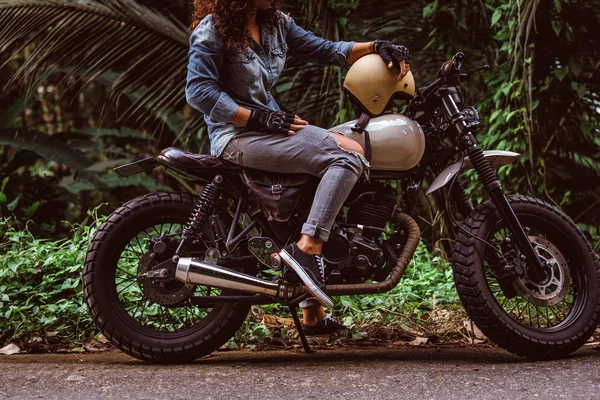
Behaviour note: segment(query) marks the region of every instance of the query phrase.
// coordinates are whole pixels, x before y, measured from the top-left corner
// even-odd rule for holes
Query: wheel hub
[[[164,278],[157,278],[145,276],[147,272],[151,271],[164,269],[164,261],[168,261],[175,251],[168,238],[156,238],[151,241],[150,250],[141,257],[138,267],[137,273],[138,275],[137,280],[140,288],[146,299],[152,302],[165,306],[177,305],[188,299],[195,289],[195,285],[182,282],[175,279],[173,273]],[[156,249],[160,249],[159,254],[155,253]]]
[[[560,303],[566,296],[571,283],[571,279],[567,263],[564,257],[556,247],[549,240],[535,236],[528,236],[536,253],[542,262],[546,264],[547,279],[542,282],[533,282],[526,274],[515,280],[514,284],[515,288],[519,294],[531,303],[538,306],[551,306]]]

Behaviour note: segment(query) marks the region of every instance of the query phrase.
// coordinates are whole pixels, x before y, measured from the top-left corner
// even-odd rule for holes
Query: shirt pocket
[[[258,78],[256,69],[257,67],[255,60],[256,56],[251,50],[244,53],[233,51],[228,58],[228,69],[231,80],[235,82],[251,83],[256,81]]]
[[[271,60],[273,71],[275,72],[276,78],[280,75],[284,67],[288,51],[288,47],[285,42],[281,43],[274,44],[270,51],[271,53]]]

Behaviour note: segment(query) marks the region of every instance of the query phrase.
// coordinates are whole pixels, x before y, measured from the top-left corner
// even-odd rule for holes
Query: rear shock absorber
[[[200,230],[203,225],[212,214],[214,210],[215,205],[219,198],[220,192],[220,186],[223,181],[222,175],[216,175],[212,182],[206,185],[202,193],[195,203],[194,209],[188,220],[187,224],[183,228],[182,239],[176,252],[176,257],[178,257],[185,249],[188,242],[200,234]]]

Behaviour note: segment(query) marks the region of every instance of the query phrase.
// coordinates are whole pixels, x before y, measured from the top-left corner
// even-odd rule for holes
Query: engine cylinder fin
[[[387,223],[391,218],[397,203],[397,192],[389,185],[376,182],[370,182],[368,188],[360,187],[361,191],[369,190],[375,195],[360,197],[350,205],[347,217],[347,223],[352,224],[373,226],[379,228],[384,228]]]

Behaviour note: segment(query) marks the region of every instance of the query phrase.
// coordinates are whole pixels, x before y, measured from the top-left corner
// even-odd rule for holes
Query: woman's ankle
[[[303,323],[310,326],[318,324],[324,317],[325,319],[326,314],[322,306],[316,306],[318,307],[304,308],[302,309],[303,317]]]
[[[303,235],[297,243],[297,247],[302,251],[308,254],[321,255],[322,251],[323,241],[316,239],[306,235]]]

